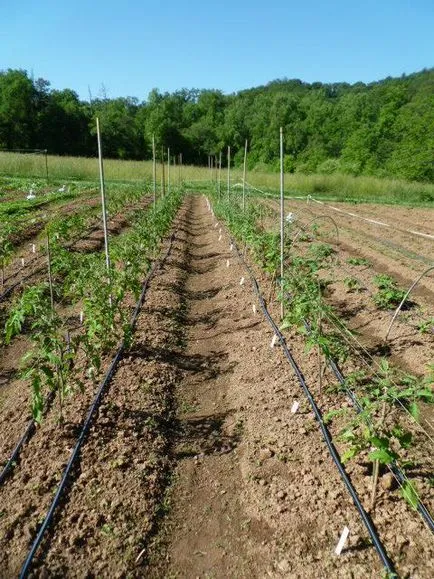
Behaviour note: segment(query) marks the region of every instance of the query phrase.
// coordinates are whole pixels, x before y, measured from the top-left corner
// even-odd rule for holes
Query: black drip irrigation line
[[[40,267],[40,268],[27,275],[7,288],[4,292],[0,294],[0,302],[7,298],[12,292],[15,288],[19,286],[29,279],[35,275],[36,275],[41,272],[44,268]]]
[[[10,456],[10,457],[0,474],[0,487],[4,482],[11,469],[18,460],[21,449],[25,443],[29,440],[34,433],[36,428],[34,420],[30,420],[26,429],[16,445]]]
[[[374,524],[370,516],[365,510],[358,496],[356,491],[349,478],[341,461],[338,453],[333,443],[331,435],[326,426],[323,420],[322,415],[307,385],[304,377],[296,362],[288,348],[284,337],[268,311],[257,281],[250,267],[244,259],[237,245],[231,236],[231,242],[237,253],[240,260],[249,274],[254,289],[265,317],[269,323],[279,340],[285,355],[291,365],[317,420],[325,442],[342,479],[350,495],[371,538],[375,548],[387,572],[396,577],[397,576],[392,562],[387,554],[386,550],[380,539]]]
[[[434,533],[434,521],[430,513],[424,505],[418,500],[417,509],[431,532]],[[343,386],[346,386],[345,379],[337,363],[330,357],[327,361],[338,382]],[[387,464],[387,465],[401,485],[406,484],[406,479],[403,472],[396,463],[396,461]],[[363,409],[354,393],[349,389],[347,389],[347,395],[358,414],[362,413]],[[304,324],[306,329],[310,334],[311,326],[305,319]]]
[[[121,359],[125,348],[125,343],[123,339],[100,386],[88,411],[88,413],[75,446],[70,456],[70,458],[65,468],[54,498],[34,540],[30,550],[22,567],[20,573],[19,578],[24,579],[28,577],[34,557],[46,531],[50,525],[56,508],[65,489],[71,471],[79,455],[80,450],[85,440],[91,424],[93,416],[98,408],[104,393],[115,371],[117,365]],[[150,281],[155,273],[163,264],[169,255],[171,250],[174,238],[174,234],[172,234],[168,248],[164,256],[160,260],[156,261],[144,281],[141,294],[137,303],[130,322],[131,328],[134,332],[139,312],[143,304],[146,292]]]
[[[11,470],[16,464],[19,458],[20,453],[22,448],[30,439],[33,435],[36,429],[36,423],[32,418],[28,423],[28,424],[23,434],[17,443],[11,454],[0,475],[0,487],[2,486]],[[45,412],[50,408],[54,400],[55,396],[55,392],[51,392],[47,398],[44,411]]]
[[[418,499],[417,509],[432,533],[434,533],[434,521],[430,513],[422,503]],[[402,486],[406,481],[403,471],[398,466],[395,461],[393,461],[387,465]],[[328,361],[329,365],[340,384],[345,386],[345,379],[335,361],[329,359]],[[362,412],[362,408],[357,399],[351,391],[349,391],[348,395],[358,414]]]

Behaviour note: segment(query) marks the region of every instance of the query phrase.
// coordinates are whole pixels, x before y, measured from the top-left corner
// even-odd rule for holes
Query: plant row
[[[294,328],[305,337],[307,350],[315,350],[322,361],[322,371],[331,361],[357,368],[346,377],[344,384],[332,388],[351,395],[357,402],[359,411],[355,413],[345,405],[339,405],[325,414],[325,420],[339,425],[339,439],[344,449],[342,457],[344,462],[353,459],[358,456],[373,463],[374,471],[381,465],[398,465],[405,471],[415,467],[415,460],[410,458],[410,452],[415,443],[415,427],[420,426],[420,406],[424,403],[433,403],[434,365],[429,366],[426,375],[420,378],[393,367],[385,357],[374,361],[361,358],[356,337],[345,325],[326,298],[328,284],[327,273],[336,262],[335,250],[325,243],[312,242],[312,237],[306,235],[304,244],[293,245],[291,241],[294,237],[293,224],[285,224],[284,275],[280,280],[280,233],[267,230],[263,225],[264,213],[269,209],[260,204],[248,203],[244,212],[237,201],[215,200],[214,209],[217,217],[225,220],[236,239],[247,246],[253,258],[271,279],[273,287],[279,287],[278,299],[283,301],[285,313],[281,329]],[[389,307],[399,302],[403,295],[392,279],[384,275],[378,275],[375,281],[379,290],[374,297],[378,307]],[[414,508],[418,503],[416,486],[407,479],[400,492]],[[320,374],[320,395],[322,379]]]
[[[100,208],[84,205],[76,211],[67,216],[61,214],[48,216],[49,220],[42,232],[41,237],[49,236],[51,239],[55,239],[60,243],[66,244],[82,237],[85,232],[101,219],[95,216],[100,212]],[[10,218],[6,221],[0,221],[0,258],[1,278],[3,282],[5,268],[13,258],[16,245],[19,241],[23,231],[29,226],[28,220]],[[109,196],[107,208],[109,214],[113,215],[118,213],[127,206],[140,200],[143,196],[143,186],[133,185],[126,186],[118,185],[113,195]]]
[[[48,399],[57,396],[60,420],[62,420],[62,407],[65,397],[84,387],[86,380],[96,381],[103,359],[121,339],[128,344],[131,339],[130,317],[131,313],[131,298],[138,298],[143,278],[146,274],[162,239],[170,227],[182,198],[182,191],[174,191],[169,195],[163,197],[148,211],[138,211],[134,214],[132,226],[127,232],[110,241],[110,265],[108,269],[103,252],[84,254],[69,251],[63,244],[64,232],[62,223],[52,224],[50,228],[50,280],[27,288],[14,301],[5,325],[3,341],[7,345],[17,335],[26,334],[32,346],[23,359],[23,377],[31,388],[32,415],[37,423],[41,421]],[[59,307],[60,303],[67,306],[81,322],[73,329]]]

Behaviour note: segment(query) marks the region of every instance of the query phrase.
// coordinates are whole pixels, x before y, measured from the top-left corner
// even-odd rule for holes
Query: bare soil
[[[174,246],[161,272],[153,279],[138,321],[133,344],[118,367],[81,454],[68,493],[56,515],[56,523],[39,550],[32,577],[212,577],[361,578],[382,576],[380,561],[322,441],[317,424],[279,347],[270,348],[272,333],[259,310],[244,268],[234,256],[224,227],[214,221],[203,197],[189,196],[174,225]],[[11,478],[0,489],[0,577],[16,576],[60,477],[93,391],[90,387],[65,407],[66,426],[59,428],[54,409],[27,446]],[[372,517],[401,577],[429,578],[434,575],[434,544],[432,535],[382,475],[378,506]],[[303,338],[290,334],[287,339],[309,383],[317,390],[317,355],[306,353]],[[369,500],[370,472],[354,466],[351,475],[365,504]],[[350,527],[350,538],[340,557],[333,553],[344,526]],[[290,410],[294,400],[301,404],[294,415]]]

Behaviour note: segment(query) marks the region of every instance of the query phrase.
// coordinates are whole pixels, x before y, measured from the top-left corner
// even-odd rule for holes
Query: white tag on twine
[[[344,547],[349,535],[349,528],[345,526],[342,533],[336,548],[335,550],[335,554],[339,556],[341,553]]]

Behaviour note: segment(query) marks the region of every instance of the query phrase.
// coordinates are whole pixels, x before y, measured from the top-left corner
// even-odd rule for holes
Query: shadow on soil
[[[230,435],[224,432],[224,427],[225,421],[230,412],[226,412],[210,416],[199,416],[179,420],[178,427],[179,436],[178,445],[173,456],[178,459],[187,458],[196,456],[207,455],[218,453],[227,453],[234,449],[240,441],[240,431]]]

